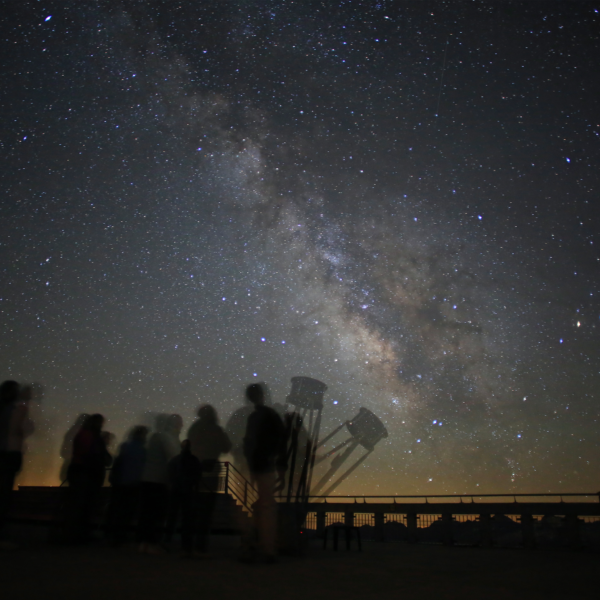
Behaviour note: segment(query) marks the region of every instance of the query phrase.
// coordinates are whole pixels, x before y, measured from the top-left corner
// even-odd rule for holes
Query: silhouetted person
[[[257,557],[257,549],[261,559],[265,562],[273,562],[276,557],[277,505],[273,496],[277,478],[277,471],[281,474],[285,472],[285,432],[283,422],[277,411],[264,405],[264,393],[262,384],[250,384],[246,390],[246,396],[255,407],[248,419],[244,441],[244,452],[253,482],[258,492],[258,499],[253,506],[253,522],[255,531],[247,533],[243,538],[242,561],[254,561]],[[258,544],[254,542],[256,536]]]
[[[168,464],[180,451],[179,437],[183,424],[180,414],[159,415],[156,420],[156,430],[149,440],[145,465],[142,477],[141,490],[141,509],[138,531],[139,545],[139,552],[153,554],[162,554],[166,551],[160,544],[162,531],[167,513],[169,498],[169,487]]]
[[[61,484],[65,483],[67,481],[68,471],[71,461],[73,448],[73,440],[83,425],[90,415],[86,413],[82,413],[77,418],[75,422],[65,434],[61,447],[60,456],[63,460],[60,471],[59,476]]]
[[[228,436],[218,423],[218,417],[215,409],[210,405],[202,405],[198,411],[198,418],[191,426],[188,433],[192,454],[199,460],[202,467],[202,482],[199,495],[198,534],[197,550],[201,553],[206,552],[214,508],[217,500],[216,494],[217,490],[218,475],[215,471],[220,456],[229,452],[232,446]]]
[[[146,460],[146,441],[148,433],[148,428],[144,426],[136,426],[131,431],[127,440],[120,447],[118,455],[114,462],[109,478],[112,487],[108,518],[108,531],[109,537],[114,545],[122,545],[127,539],[127,533],[131,526],[139,504],[141,480]]]
[[[200,462],[190,451],[190,441],[186,439],[181,443],[181,452],[168,463],[169,477],[171,488],[167,534],[170,537],[174,531],[179,516],[181,513],[181,527],[182,549],[185,557],[194,557],[197,553],[194,547],[194,539],[198,534],[198,490],[202,474]]]
[[[0,548],[10,549],[15,546],[7,539],[6,526],[7,515],[10,509],[15,477],[21,469],[23,460],[24,442],[25,438],[33,432],[33,424],[29,418],[29,411],[28,404],[31,397],[31,386],[22,387],[15,381],[7,380],[0,385]]]
[[[232,444],[231,454],[233,458],[234,465],[243,476],[249,480],[250,474],[244,454],[243,442],[248,418],[254,410],[254,406],[248,401],[245,405],[237,409],[231,416],[227,422],[225,430]]]
[[[92,521],[99,505],[100,492],[104,482],[106,469],[112,462],[112,458],[107,449],[102,430],[105,418],[100,414],[92,414],[85,421],[73,441],[72,459],[68,470],[67,479],[69,483],[66,522],[66,543],[83,543],[91,540]]]
[[[244,439],[248,418],[254,410],[254,406],[245,396],[246,404],[239,408],[230,416],[225,427],[225,431],[230,439],[232,446],[230,452],[233,458],[233,463],[238,470],[245,478],[250,479],[250,473],[244,453]],[[285,412],[285,407],[278,403],[273,404],[271,398],[268,386],[261,382],[264,398],[264,404],[275,409],[282,418]]]

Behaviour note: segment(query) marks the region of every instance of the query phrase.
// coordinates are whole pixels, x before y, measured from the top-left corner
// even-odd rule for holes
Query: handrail
[[[462,503],[463,499],[470,499],[471,503],[476,503],[474,499],[493,498],[513,498],[514,503],[518,503],[517,498],[560,498],[560,502],[564,502],[563,498],[587,497],[596,497],[600,503],[600,492],[584,492],[576,493],[509,493],[487,494],[482,493],[464,494],[381,495],[311,495],[307,497],[308,502],[320,502],[337,499],[357,502],[361,499],[363,504],[370,500],[387,500],[391,501],[421,499],[426,503],[431,499],[453,499],[458,500]],[[224,478],[223,492],[229,493],[242,504],[245,509],[252,513],[252,506],[258,498],[258,491],[252,483],[230,462],[219,462],[219,476]],[[277,495],[275,499],[280,502],[285,500]]]
[[[517,493],[481,494],[454,494],[432,495],[427,494],[417,495],[312,495],[308,497],[309,501],[313,499],[319,500],[336,499],[356,500],[359,499],[365,500],[370,499],[389,499],[393,500],[400,499],[430,499],[439,499],[443,498],[462,499],[467,498],[474,502],[473,498],[514,498],[515,503],[517,498],[542,497],[558,497],[562,499],[564,497],[596,497],[600,503],[600,492],[594,492],[592,493],[586,492],[580,493]]]
[[[220,476],[224,477],[223,492],[231,494],[233,498],[241,503],[246,510],[252,513],[252,506],[258,498],[258,491],[251,482],[247,480],[245,476],[230,462],[219,462]]]
[[[409,499],[444,499],[448,498],[459,499],[469,499],[474,503],[474,499],[485,498],[513,498],[516,503],[518,498],[531,498],[556,497],[561,498],[566,497],[596,497],[600,503],[600,492],[588,492],[552,493],[548,492],[546,493],[495,493],[446,494],[384,495],[312,495],[308,496],[308,501],[315,500],[336,499],[355,500],[359,499],[365,501],[371,499],[388,499],[392,500]],[[237,491],[231,488],[231,476],[239,480],[236,484],[247,485],[249,490],[257,497],[259,492],[249,480],[237,469],[232,462],[218,462],[221,470],[221,475],[225,471],[226,483],[224,487],[224,491],[229,491],[237,495]]]

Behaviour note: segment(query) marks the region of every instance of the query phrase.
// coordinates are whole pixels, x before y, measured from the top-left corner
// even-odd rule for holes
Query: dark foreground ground
[[[175,599],[180,600],[228,599],[245,600],[280,598],[284,600],[370,599],[374,598],[425,599],[595,599],[600,598],[600,553],[550,550],[488,549],[366,542],[360,554],[357,549],[323,550],[321,542],[311,541],[303,558],[284,557],[275,565],[245,565],[236,561],[238,541],[234,536],[213,536],[211,540],[213,558],[200,560],[181,559],[176,551],[160,557],[137,554],[133,548],[115,550],[100,544],[78,548],[50,545],[39,531],[28,531],[22,528],[16,538],[21,542],[18,551],[0,553],[0,598],[24,600],[34,599],[67,600]]]

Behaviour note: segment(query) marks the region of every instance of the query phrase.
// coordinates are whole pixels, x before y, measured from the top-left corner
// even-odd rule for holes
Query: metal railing
[[[430,500],[439,501],[443,500],[446,502],[453,501],[458,504],[467,503],[477,503],[476,500],[487,498],[490,499],[511,498],[514,503],[518,503],[517,498],[524,499],[534,499],[547,498],[549,502],[555,503],[557,498],[559,502],[564,502],[564,498],[586,498],[588,502],[600,502],[600,493],[596,492],[589,493],[521,493],[499,494],[460,494],[432,495],[312,495],[308,497],[310,502],[325,502],[332,501],[334,502],[365,503],[369,500],[375,500],[377,504],[387,500],[396,504],[400,500],[412,503],[416,500],[421,500],[423,504],[435,503]],[[470,502],[464,502],[467,498]]]
[[[313,495],[308,497],[304,528],[320,533],[329,525],[336,523],[365,527],[373,531],[374,539],[383,541],[391,534],[407,541],[440,542],[447,545],[455,543],[474,543],[485,546],[497,543],[516,543],[528,547],[536,546],[536,538],[550,535],[546,530],[553,518],[559,525],[556,535],[562,536],[564,544],[578,548],[587,534],[583,528],[600,520],[600,495],[595,492],[577,493],[545,493],[479,494],[336,496]],[[215,473],[219,478],[218,491],[229,494],[250,513],[258,495],[257,489],[232,463],[218,463]],[[285,495],[275,497],[278,502],[287,502]]]
[[[308,500],[312,503],[326,502],[364,504],[371,500],[376,504],[385,503],[386,500],[395,504],[402,503],[409,501],[412,505],[418,499],[424,504],[430,504],[442,501],[445,503],[452,502],[460,504],[469,503],[475,504],[482,499],[511,499],[515,503],[528,499],[545,499],[549,503],[563,502],[578,498],[580,503],[585,497],[585,502],[600,502],[600,492],[582,492],[580,493],[508,493],[486,494],[443,494],[433,495],[429,494],[417,495],[309,495]],[[231,493],[245,507],[249,510],[258,497],[258,493],[254,485],[230,462],[219,462],[216,473],[220,480],[219,491]],[[281,502],[286,500],[285,496],[276,496],[276,500]]]
[[[254,485],[230,462],[219,462],[216,469],[219,479],[218,491],[231,494],[232,497],[242,505],[244,509],[251,513],[252,511],[252,506],[258,498],[258,492]]]

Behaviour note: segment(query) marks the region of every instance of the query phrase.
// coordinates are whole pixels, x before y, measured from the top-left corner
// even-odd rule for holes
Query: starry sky
[[[598,217],[600,2],[372,1],[211,0],[197,1],[13,1],[5,2],[0,26],[1,112],[0,363],[3,377],[43,383],[45,400],[32,408],[36,422],[21,483],[57,484],[61,438],[81,412],[102,412],[118,437],[152,411],[179,412],[189,426],[199,403],[213,403],[223,423],[242,403],[246,383],[267,381],[274,400],[283,403],[294,375],[312,376],[328,384],[321,432],[326,433],[366,406],[382,420],[390,435],[337,492],[353,494],[413,494],[529,492],[595,492],[600,486],[598,435],[600,291]]]

